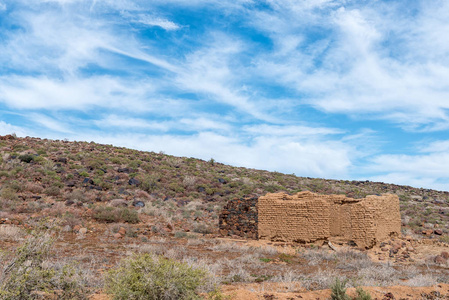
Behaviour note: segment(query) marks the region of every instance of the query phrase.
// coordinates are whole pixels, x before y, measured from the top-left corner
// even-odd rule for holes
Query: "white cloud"
[[[351,147],[339,142],[306,142],[297,142],[288,138],[270,137],[256,137],[249,142],[236,137],[229,137],[211,132],[202,132],[194,136],[174,135],[156,135],[134,134],[98,135],[94,133],[87,133],[82,136],[82,140],[94,140],[101,143],[111,144],[149,151],[163,151],[169,154],[180,156],[195,157],[207,160],[213,158],[217,161],[237,166],[300,174],[302,176],[309,176],[326,177],[341,176],[346,173],[351,164],[350,155]]]
[[[1,2],[0,3],[0,11],[5,11],[7,8],[6,4],[5,4]]]
[[[136,22],[151,26],[157,26],[169,31],[173,30],[177,30],[181,28],[178,24],[175,23],[166,19],[161,18],[152,16],[150,15],[140,15]]]
[[[379,174],[369,178],[377,181],[382,181],[399,184],[410,185],[417,187],[424,187],[442,190],[448,190],[449,176],[447,171],[449,168],[449,141],[446,140],[432,142],[426,146],[420,146],[418,149],[420,153],[408,155],[401,154],[397,155],[378,155],[371,159],[370,163],[363,168],[373,173]]]
[[[310,127],[306,126],[272,125],[262,124],[264,125],[258,125],[246,126],[242,129],[249,133],[270,136],[279,136],[277,137],[286,136],[293,136],[297,138],[305,137],[310,138],[314,138],[310,136],[315,136],[332,135],[345,133],[341,129],[328,128]]]
[[[146,92],[145,86],[137,86],[130,82],[106,76],[86,78],[82,79],[75,78],[63,81],[52,79],[47,77],[3,76],[0,81],[0,101],[5,103],[11,107],[21,109],[46,109],[50,110],[67,109],[77,109],[81,110],[90,109],[97,107],[118,108],[128,110],[147,110],[145,103],[142,100]],[[129,99],[133,99],[131,106]]]
[[[100,127],[119,127],[123,129],[148,129],[152,130],[165,131],[169,130],[169,125],[165,122],[151,122],[146,119],[127,117],[123,117],[116,115],[110,115],[98,121],[95,121],[95,124]]]
[[[28,115],[28,119],[33,122],[42,126],[50,130],[67,134],[73,134],[73,132],[66,123],[66,122],[41,114],[37,113],[33,113]]]
[[[273,1],[274,11],[257,13],[251,23],[268,34],[274,43],[274,52],[255,57],[257,68],[255,72],[283,85],[296,89],[301,96],[301,101],[329,113],[343,113],[356,117],[383,119],[399,124],[408,130],[446,130],[449,125],[449,117],[446,111],[449,107],[447,99],[449,95],[449,56],[447,56],[449,41],[445,33],[449,28],[449,5],[445,1],[423,2],[416,15],[409,17],[403,7],[406,1],[395,5],[378,3],[371,5],[346,4],[341,1],[306,1],[296,4],[290,1]],[[323,34],[315,41],[308,36],[308,31],[312,28]]]
[[[17,136],[24,137],[28,135],[31,135],[30,132],[23,128],[19,126],[17,126],[7,123],[3,121],[0,121],[0,135],[5,135],[15,133]]]

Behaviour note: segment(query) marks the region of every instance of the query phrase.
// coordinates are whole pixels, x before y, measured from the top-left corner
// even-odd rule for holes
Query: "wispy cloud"
[[[22,122],[5,114],[0,130],[48,137],[92,140],[148,150],[162,150],[172,154],[216,159],[230,164],[295,173],[299,175],[341,178],[366,178],[442,188],[449,179],[443,173],[446,163],[447,137],[443,136],[449,127],[449,55],[449,4],[445,1],[397,1],[275,0],[260,1],[246,0],[183,1],[179,0],[150,1],[130,0],[0,0],[1,27],[0,34],[0,106],[20,114]],[[425,141],[437,141],[423,147]]]
[[[157,26],[169,31],[173,30],[177,30],[181,28],[182,27],[173,22],[166,19],[145,14],[142,14],[132,21],[137,22],[145,25],[152,26]]]

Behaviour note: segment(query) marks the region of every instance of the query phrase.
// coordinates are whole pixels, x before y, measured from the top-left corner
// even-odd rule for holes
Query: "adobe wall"
[[[279,241],[307,243],[319,240],[329,240],[347,242],[351,241],[363,248],[370,248],[378,241],[384,240],[393,234],[399,234],[401,224],[399,208],[399,198],[395,195],[369,196],[363,199],[357,199],[347,198],[343,195],[320,195],[309,192],[301,192],[294,195],[289,195],[281,193],[267,195],[259,198],[258,205],[258,238]]]
[[[330,207],[329,202],[319,198],[315,199],[292,196],[281,193],[269,194],[259,198],[258,205],[258,238],[276,241],[309,242],[327,238],[330,233],[329,221]]]

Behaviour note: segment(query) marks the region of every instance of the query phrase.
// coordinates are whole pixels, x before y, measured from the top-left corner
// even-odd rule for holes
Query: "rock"
[[[68,181],[66,184],[67,187],[72,187],[76,186],[76,182],[74,181]]]
[[[448,260],[444,258],[440,255],[438,255],[434,258],[434,262],[437,264],[445,264],[447,261]]]
[[[72,229],[70,225],[65,225],[62,229],[63,232],[70,232]]]
[[[207,190],[203,187],[198,187],[198,191],[199,193],[203,193]]]
[[[68,206],[70,206],[74,204],[75,202],[72,200],[67,200],[66,202],[65,200],[65,205]]]
[[[449,253],[445,251],[441,252],[440,256],[444,258],[445,259],[449,259]]]
[[[414,248],[411,246],[407,246],[406,248],[407,252],[414,252]]]
[[[127,173],[127,174],[131,173],[132,169],[128,168],[118,168],[117,172],[122,173]]]
[[[83,184],[94,184],[93,180],[87,177],[85,179],[84,177]]]
[[[59,162],[65,164],[67,164],[68,160],[68,159],[64,157],[60,157],[58,158],[54,161]]]
[[[380,251],[384,251],[384,252],[388,251],[388,248],[384,247],[380,249],[382,250]]]
[[[434,233],[437,235],[443,235],[443,231],[441,229],[437,229],[433,231],[435,232]]]
[[[392,249],[395,254],[401,249],[402,245],[399,243],[395,243],[394,245],[393,243]]]
[[[433,232],[433,230],[429,229],[427,230],[423,230],[422,233],[424,235],[431,235]]]
[[[389,257],[394,257],[395,251],[394,253],[393,249],[390,249],[389,253]]]
[[[227,184],[227,181],[225,179],[221,178],[220,179],[219,177],[218,182],[222,184]]]
[[[140,181],[134,178],[130,178],[132,179],[129,179],[128,184],[130,185],[134,185],[136,186],[140,184]]]
[[[117,232],[123,236],[126,234],[126,229],[124,227],[120,227],[119,231]]]
[[[145,203],[142,201],[134,200],[132,204],[134,207],[145,207]]]
[[[82,234],[86,234],[88,230],[86,229],[88,228],[80,228],[79,233]]]
[[[76,225],[73,227],[73,231],[77,233],[77,231],[78,233],[81,228],[81,226],[80,225]]]
[[[384,299],[388,299],[386,300],[390,299],[394,299],[393,300],[395,299],[394,295],[390,292],[389,292],[384,295]]]
[[[183,200],[178,200],[177,202],[177,206],[180,207],[184,206],[190,202]]]
[[[115,233],[114,236],[114,238],[121,239],[119,238],[123,238],[123,236],[119,233]]]

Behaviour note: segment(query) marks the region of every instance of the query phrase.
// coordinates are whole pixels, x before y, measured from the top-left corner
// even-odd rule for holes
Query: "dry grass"
[[[4,224],[5,225],[0,225],[0,240],[9,241],[19,241],[23,240],[26,234],[24,230],[14,225],[10,225]]]
[[[415,287],[430,286],[434,285],[438,283],[438,281],[436,277],[430,274],[419,274],[405,282],[401,283],[406,286]]]

